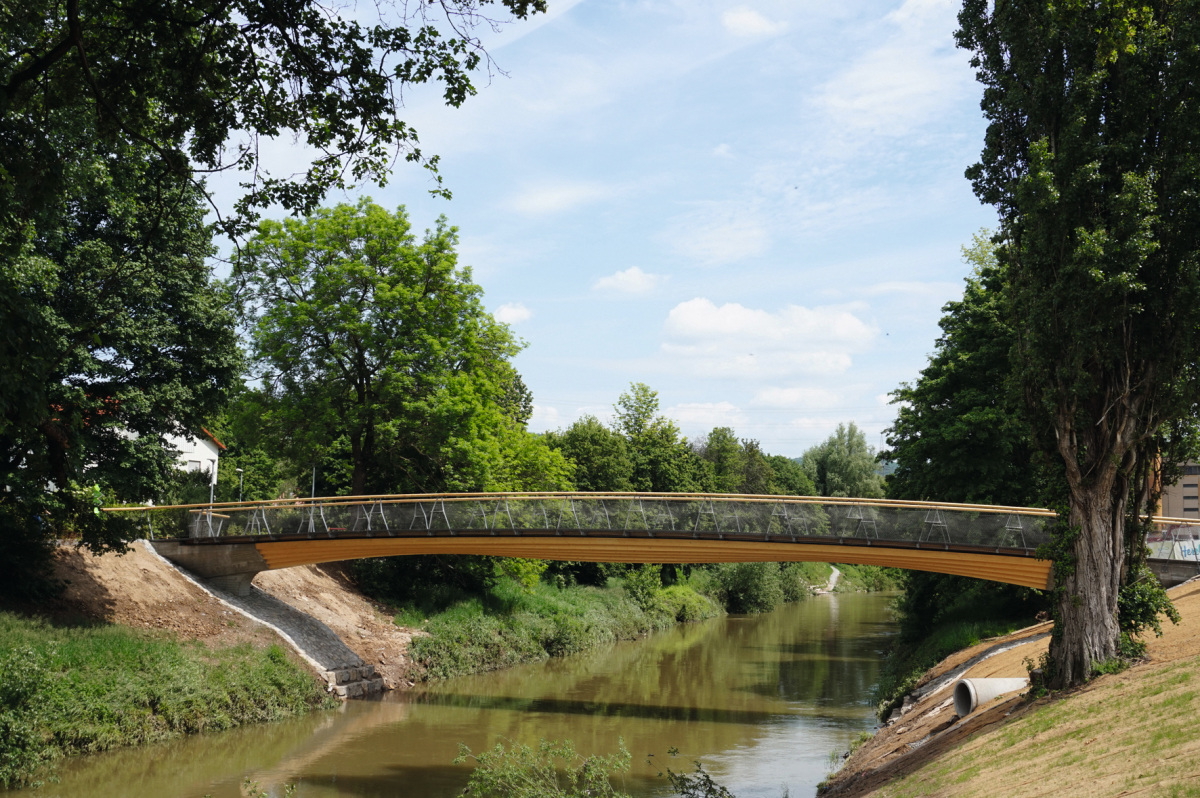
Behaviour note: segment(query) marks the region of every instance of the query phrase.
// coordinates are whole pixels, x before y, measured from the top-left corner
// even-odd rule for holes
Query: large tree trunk
[[[1119,630],[1117,620],[1117,599],[1120,586],[1124,556],[1124,501],[1116,498],[1110,488],[1091,492],[1073,490],[1069,522],[1081,531],[1074,545],[1075,571],[1064,580],[1058,602],[1059,634],[1051,640],[1050,655],[1054,665],[1053,686],[1061,688],[1081,683],[1092,677],[1093,665],[1116,657],[1119,649]]]

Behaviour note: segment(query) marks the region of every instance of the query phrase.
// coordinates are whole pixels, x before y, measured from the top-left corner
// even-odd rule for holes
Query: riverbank
[[[683,623],[702,621],[727,613],[764,613],[833,588],[858,590],[850,579],[834,580],[836,572],[825,563],[796,563],[781,567],[774,563],[733,563],[704,568],[696,567],[669,586],[661,586],[657,569],[631,569],[625,577],[610,577],[604,586],[554,585],[543,580],[527,586],[510,579],[501,579],[476,595],[459,597],[441,606],[411,600],[396,607],[396,624],[413,627],[423,633],[412,638],[409,655],[415,680],[439,679],[495,670],[591,650],[614,642],[630,640]]]
[[[919,695],[898,718],[857,749],[821,794],[829,798],[989,795],[1001,790],[1006,796],[1096,796],[1138,794],[1173,796],[1200,796],[1200,738],[1193,723],[1200,704],[1194,673],[1200,664],[1200,582],[1193,582],[1168,590],[1183,619],[1179,626],[1165,624],[1163,638],[1148,638],[1148,658],[1121,673],[1101,676],[1080,689],[1028,702],[1021,696],[1001,696],[960,721],[954,714],[949,692],[957,678],[1025,677],[1025,659],[1037,661],[1048,646],[1049,623],[1036,625],[954,654],[922,677]]]
[[[258,647],[249,642],[221,646],[182,640],[164,632],[88,623],[54,623],[0,611],[0,753],[0,786],[22,785],[48,774],[60,757],[163,741],[189,734],[230,729],[240,725],[283,719],[339,704],[278,642]]]

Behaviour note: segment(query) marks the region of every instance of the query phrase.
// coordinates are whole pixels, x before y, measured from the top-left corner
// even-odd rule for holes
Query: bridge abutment
[[[197,545],[178,540],[159,540],[152,543],[155,550],[163,557],[204,579],[220,589],[244,598],[250,594],[251,583],[255,575],[270,568],[255,546],[243,544],[213,544]]]

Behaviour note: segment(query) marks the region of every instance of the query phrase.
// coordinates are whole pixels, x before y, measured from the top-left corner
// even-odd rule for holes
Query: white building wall
[[[180,467],[185,470],[198,470],[210,475],[210,484],[215,484],[217,480],[219,453],[219,447],[208,437],[194,438],[177,437],[167,435],[164,439],[168,445],[179,451],[179,457]]]

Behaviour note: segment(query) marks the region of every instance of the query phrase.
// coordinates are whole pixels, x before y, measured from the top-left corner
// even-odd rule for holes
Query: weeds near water
[[[292,662],[280,645],[261,650],[246,645],[217,649],[112,625],[60,627],[6,613],[0,615],[0,665],[0,784],[7,787],[25,785],[50,761],[66,754],[97,752],[117,747],[159,741],[190,733],[223,730],[247,723],[273,720],[337,704],[308,673]]]

